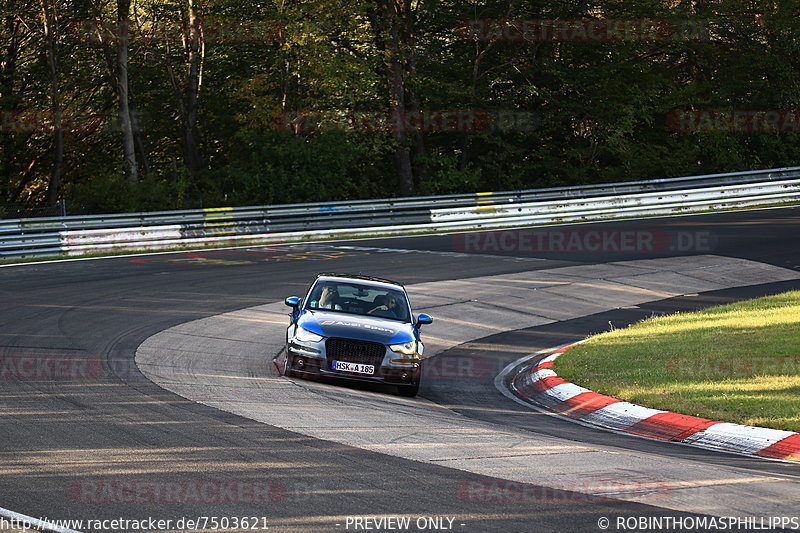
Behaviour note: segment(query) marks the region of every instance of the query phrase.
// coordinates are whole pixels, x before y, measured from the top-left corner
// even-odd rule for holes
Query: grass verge
[[[723,421],[800,432],[800,290],[699,311],[648,319],[627,328],[600,334],[573,348],[557,359],[554,369],[560,377],[595,391],[644,406]]]

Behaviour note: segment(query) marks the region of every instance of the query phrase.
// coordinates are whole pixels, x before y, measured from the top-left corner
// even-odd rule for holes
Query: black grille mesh
[[[380,366],[383,360],[385,352],[385,347],[383,344],[356,340],[336,338],[329,338],[326,342],[326,355],[328,361],[339,361]]]

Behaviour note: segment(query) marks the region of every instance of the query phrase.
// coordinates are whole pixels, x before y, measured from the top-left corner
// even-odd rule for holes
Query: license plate
[[[331,363],[333,371],[342,371],[358,373],[365,374],[373,374],[375,370],[374,365],[371,365],[354,363],[338,361],[334,361]]]

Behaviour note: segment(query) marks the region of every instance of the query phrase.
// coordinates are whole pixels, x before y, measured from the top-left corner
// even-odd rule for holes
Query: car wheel
[[[293,358],[287,350],[284,360],[283,377],[296,377],[297,374],[295,372],[292,368]]]
[[[419,389],[420,384],[421,383],[417,382],[411,385],[401,385],[397,386],[399,395],[406,397],[413,397],[417,396]]]

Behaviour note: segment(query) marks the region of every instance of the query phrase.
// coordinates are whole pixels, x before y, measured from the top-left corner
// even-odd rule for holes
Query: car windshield
[[[318,310],[330,310],[344,313],[379,317],[409,322],[410,310],[405,292],[401,290],[341,281],[326,280],[317,282],[312,288],[306,301],[306,309]]]

